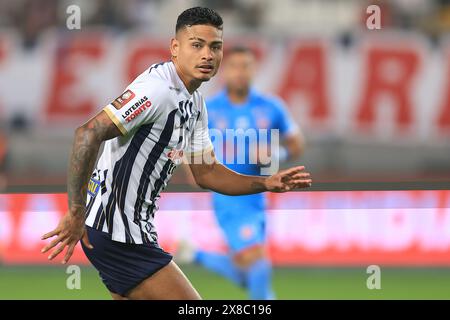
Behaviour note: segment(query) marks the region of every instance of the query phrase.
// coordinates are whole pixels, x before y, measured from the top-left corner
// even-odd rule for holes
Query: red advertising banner
[[[450,191],[353,191],[331,192],[303,192],[269,195],[269,208],[267,216],[268,249],[273,262],[279,265],[365,265],[369,264],[419,266],[450,266]],[[36,263],[41,264],[52,263],[39,251],[47,243],[39,239],[43,234],[53,229],[67,208],[65,194],[14,194],[0,196],[0,262],[8,264]],[[196,247],[207,250],[220,251],[227,250],[226,241],[217,225],[210,204],[210,193],[164,193],[160,200],[160,209],[155,219],[160,245],[166,250],[173,253],[181,240],[190,242]],[[75,263],[88,263],[79,245],[70,262]]]

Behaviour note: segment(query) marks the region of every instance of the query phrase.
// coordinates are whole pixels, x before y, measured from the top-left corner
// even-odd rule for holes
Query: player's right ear
[[[172,38],[171,41],[170,49],[172,57],[175,58],[178,56],[179,48],[179,42],[176,38]]]

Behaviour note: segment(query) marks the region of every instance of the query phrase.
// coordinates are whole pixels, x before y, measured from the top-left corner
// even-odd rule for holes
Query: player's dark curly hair
[[[210,25],[215,27],[221,30],[223,25],[223,21],[220,15],[215,11],[209,8],[201,7],[193,7],[182,12],[178,17],[176,25],[176,32],[182,28],[186,26],[201,25]]]

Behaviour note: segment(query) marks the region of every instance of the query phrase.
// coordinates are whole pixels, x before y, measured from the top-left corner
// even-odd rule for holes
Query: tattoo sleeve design
[[[71,213],[84,214],[85,205],[86,205],[87,184],[92,173],[101,143],[105,140],[107,140],[119,135],[120,133],[117,128],[105,114],[94,118],[76,130],[73,146],[69,162],[67,183],[68,199],[69,209]]]

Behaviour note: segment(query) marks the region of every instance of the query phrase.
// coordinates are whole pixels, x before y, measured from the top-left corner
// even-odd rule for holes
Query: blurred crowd
[[[359,28],[364,29],[367,6],[373,4],[379,5],[381,9],[383,28],[414,29],[432,37],[446,33],[450,28],[450,0],[373,0],[369,1],[353,0],[283,0],[279,1],[263,0],[165,0],[14,0],[16,1],[0,0],[0,28],[12,28],[20,32],[23,37],[23,43],[26,48],[32,48],[43,32],[50,28],[66,29],[67,9],[70,5],[78,5],[81,10],[81,23],[83,28],[105,26],[120,31],[142,28],[150,32],[166,33],[170,34],[173,30],[173,22],[180,11],[189,6],[201,5],[217,9],[223,15],[228,33],[257,32],[272,34],[281,32],[285,35],[317,31],[321,33],[342,33]]]

